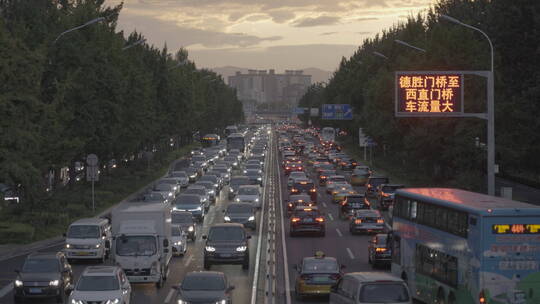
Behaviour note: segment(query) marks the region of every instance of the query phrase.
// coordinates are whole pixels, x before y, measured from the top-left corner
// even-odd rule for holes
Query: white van
[[[401,279],[390,274],[382,272],[355,272],[345,274],[332,289],[330,295],[330,304],[369,304],[374,303],[397,304],[412,304],[412,298],[405,282]]]
[[[108,219],[102,218],[85,218],[73,222],[69,227],[67,233],[63,235],[66,239],[65,249],[64,249],[66,256],[69,260],[82,259],[96,259],[103,262],[109,257],[112,236],[111,235],[111,228]]]

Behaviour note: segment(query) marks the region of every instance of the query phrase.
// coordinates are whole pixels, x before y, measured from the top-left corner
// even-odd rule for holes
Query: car
[[[182,227],[178,225],[172,225],[171,228],[171,242],[172,252],[173,256],[184,256],[187,250],[187,235],[188,235],[186,231],[184,231]]]
[[[326,184],[328,177],[335,175],[337,175],[336,171],[334,170],[322,170],[318,172],[318,176],[319,186],[326,186]]]
[[[391,264],[391,249],[387,241],[389,236],[386,234],[375,234],[368,242],[368,261],[374,268],[378,266],[384,266],[389,267]]]
[[[194,167],[189,167],[185,169],[185,171],[189,178],[189,183],[194,183],[198,178],[198,177],[202,175],[202,174],[199,169],[198,169]]]
[[[221,173],[216,173],[209,171],[197,181],[200,182],[209,182],[213,183],[213,186],[216,192],[216,196],[219,196],[221,190],[223,186],[223,182],[221,178]]]
[[[230,181],[229,186],[229,191],[228,196],[229,200],[233,199],[237,194],[238,191],[241,186],[245,185],[249,185],[251,184],[248,177],[246,176],[233,176]]]
[[[324,216],[320,212],[317,206],[306,207],[304,206],[297,206],[293,211],[291,215],[290,222],[290,236],[292,237],[296,236],[300,234],[316,234],[322,237],[325,237],[326,225]]]
[[[118,266],[90,266],[85,268],[78,280],[69,297],[68,304],[105,303],[109,303],[128,304],[132,303],[132,288],[123,270]]]
[[[406,186],[399,184],[382,184],[378,186],[377,193],[378,205],[381,210],[388,210],[389,206],[391,206],[393,203],[395,199],[395,191],[398,189],[404,188]]]
[[[205,212],[206,214],[209,210],[211,199],[209,190],[204,186],[195,184],[193,184],[188,187],[181,195],[185,194],[198,195],[200,198]]]
[[[173,171],[169,173],[169,178],[174,178],[178,180],[182,189],[188,186],[189,184],[189,177],[185,171]]]
[[[366,184],[366,196],[368,197],[374,197],[377,191],[377,187],[382,184],[389,184],[390,182],[388,177],[378,176],[370,176],[367,181]]]
[[[256,169],[247,169],[245,170],[244,171],[244,175],[248,177],[250,181],[250,183],[254,185],[258,185],[262,186],[263,185],[263,181],[262,170]]]
[[[193,155],[191,158],[191,165],[193,165],[195,167],[201,167],[204,169],[208,168],[209,164],[208,165],[207,157],[203,154],[199,155]]]
[[[251,237],[246,231],[242,224],[234,223],[224,223],[222,224],[215,224],[211,226],[207,235],[203,235],[202,237],[205,241],[203,266],[205,270],[209,270],[212,264],[240,264],[244,270],[249,269],[249,240]]]
[[[260,188],[259,186],[249,185],[243,185],[238,188],[238,192],[235,199],[235,202],[244,202],[249,203],[256,208],[260,208],[261,206],[261,195]]]
[[[83,218],[72,223],[64,235],[66,242],[64,252],[69,261],[77,259],[82,260],[95,259],[103,263],[109,257],[112,238],[109,220],[105,218]]]
[[[304,171],[304,167],[302,163],[292,163],[285,166],[285,170],[284,171],[285,175],[289,175],[291,172],[300,171]]]
[[[219,186],[215,183],[211,181],[201,181],[202,177],[191,187],[197,186],[201,186],[205,188],[211,203],[215,203],[216,202],[219,191]]]
[[[330,176],[327,178],[326,187],[326,192],[330,194],[333,190],[332,188],[334,183],[347,183],[347,181],[344,176],[340,175],[332,175],[334,176]]]
[[[353,159],[348,157],[343,157],[339,162],[339,164],[342,170],[350,170],[354,169],[357,165],[357,161]]]
[[[200,195],[194,194],[189,194],[181,193],[173,202],[173,211],[181,211],[190,212],[195,219],[199,222],[203,222],[206,212],[204,207],[205,203]]]
[[[30,299],[36,299],[55,298],[58,303],[64,303],[67,294],[68,294],[73,283],[73,275],[72,268],[63,252],[30,253],[25,260],[21,270],[16,270],[17,276],[14,282],[14,302],[17,303]]]
[[[345,274],[336,285],[332,287],[329,299],[329,304],[368,304],[377,303],[400,304],[413,304],[412,297],[406,284],[403,279],[396,277],[392,274],[381,272],[353,272]],[[358,295],[353,297],[349,295]]]
[[[353,234],[360,233],[383,233],[385,228],[384,224],[384,220],[378,210],[368,209],[362,210],[356,210],[351,218],[349,227],[349,231]]]
[[[347,195],[351,194],[355,194],[356,192],[350,184],[346,183],[335,183],[333,187],[332,188],[332,202],[337,204],[338,203]]]
[[[172,188],[174,195],[175,196],[179,194],[181,190],[181,185],[179,180],[175,178],[165,177],[166,178],[162,178],[157,181],[157,184],[168,184],[172,186]]]
[[[370,201],[366,199],[365,194],[354,193],[356,194],[351,194],[345,195],[343,199],[340,201],[339,206],[340,210],[339,214],[340,218],[345,219],[350,219],[354,214],[355,210],[364,209],[371,209]]]
[[[295,281],[295,296],[298,301],[302,301],[307,296],[325,296],[329,295],[333,286],[335,286],[343,275],[342,270],[344,266],[339,264],[336,258],[332,257],[326,257],[323,252],[317,251],[313,257],[304,257],[299,265],[295,265],[293,266],[297,272],[297,275]]]
[[[180,226],[184,232],[187,232],[187,238],[192,241],[196,241],[196,229],[195,224],[192,213],[187,211],[181,211],[173,210],[171,214],[171,224],[174,225]]]
[[[232,304],[232,292],[235,287],[229,284],[226,276],[223,272],[207,271],[193,271],[186,274],[181,283],[177,286],[172,287],[178,291],[176,298],[178,300],[174,303],[184,304],[193,303],[205,303],[228,304]]]
[[[351,181],[350,181],[353,186],[364,186],[367,182],[372,172],[368,166],[357,166],[353,171],[351,174]]]
[[[309,179],[306,178],[302,179],[298,178],[299,179],[296,179],[292,186],[290,190],[290,195],[298,194],[302,194],[302,193],[306,194],[310,196],[312,201],[317,201],[317,189],[313,182]]]
[[[294,183],[295,179],[299,178],[306,179],[307,177],[306,173],[303,171],[298,171],[294,172],[291,172],[289,175],[287,185],[289,188],[292,187],[293,183]]]
[[[290,195],[289,198],[287,205],[287,216],[291,217],[290,216],[295,209],[299,206],[304,206],[308,207],[315,206],[316,202],[312,201],[311,197],[309,195],[303,194],[298,194],[296,195]]]
[[[244,165],[244,169],[247,170],[251,169],[264,171],[264,169],[262,165],[255,163],[247,163]]]
[[[256,230],[256,222],[255,209],[252,204],[248,203],[234,203],[227,206],[226,210],[223,210],[224,216],[224,221],[228,223],[241,223],[244,227],[249,228]]]
[[[163,196],[168,198],[168,200],[173,200],[176,196],[176,190],[174,185],[166,183],[156,183],[152,188],[152,192],[154,192],[161,193]]]
[[[229,184],[230,178],[229,170],[228,169],[224,167],[220,167],[214,166],[211,171],[207,172],[207,175],[215,175],[220,177],[221,184],[221,188],[222,188],[226,185]]]
[[[156,203],[169,204],[172,200],[173,199],[166,194],[167,193],[151,191],[142,195],[139,199],[139,201],[151,203]]]

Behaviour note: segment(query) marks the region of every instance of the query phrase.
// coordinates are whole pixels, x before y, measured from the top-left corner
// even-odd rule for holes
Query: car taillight
[[[290,167],[288,166],[287,165],[286,170],[290,170]]]
[[[376,248],[375,251],[378,252],[383,252],[387,250],[386,248]]]
[[[301,221],[300,220],[300,218],[296,217],[292,218],[291,220],[293,223]]]
[[[320,222],[324,222],[324,218],[320,217],[319,217],[315,219],[317,220],[315,221]]]
[[[486,303],[485,295],[484,294],[483,289],[479,294],[479,303],[483,304]]]
[[[310,188],[310,192],[316,192],[317,191],[316,188],[312,188],[311,190]]]
[[[384,220],[382,219],[377,219],[377,223],[380,224],[384,223]]]
[[[321,176],[320,179],[327,179],[327,177],[325,176]]]
[[[344,202],[343,200],[340,204],[342,205],[340,206],[345,206],[346,204],[345,200]]]
[[[293,189],[292,187],[291,192],[298,192],[298,189],[294,188]]]
[[[288,204],[289,207],[293,207],[293,204],[291,203]]]
[[[362,220],[361,219],[357,219],[353,222],[356,224],[361,224],[362,222]]]

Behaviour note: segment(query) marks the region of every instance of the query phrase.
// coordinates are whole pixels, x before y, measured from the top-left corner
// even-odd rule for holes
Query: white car
[[[178,256],[184,256],[187,250],[187,234],[180,226],[176,225],[172,225],[171,227],[172,237],[171,235],[172,249],[173,255]]]
[[[307,177],[305,172],[301,171],[290,172],[288,179],[288,184],[287,182],[288,187],[292,187],[296,179],[301,178],[302,178],[306,179]]]
[[[121,268],[117,266],[90,266],[85,269],[74,287],[70,295],[67,303],[72,304],[100,303],[123,304],[131,304],[131,286],[125,274]]]

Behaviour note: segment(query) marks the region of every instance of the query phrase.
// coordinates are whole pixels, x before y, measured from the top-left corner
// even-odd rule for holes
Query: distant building
[[[267,70],[248,70],[247,75],[237,71],[235,76],[228,76],[228,84],[237,90],[237,96],[242,102],[250,104],[251,109],[254,104],[269,103],[283,103],[291,106],[295,106],[311,84],[311,75],[304,75],[302,70],[285,70],[285,74],[276,74],[274,69]]]

